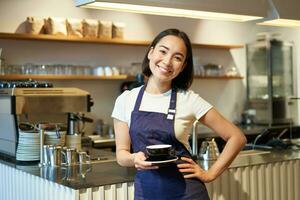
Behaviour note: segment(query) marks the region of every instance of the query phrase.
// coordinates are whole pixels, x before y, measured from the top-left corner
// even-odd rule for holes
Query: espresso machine
[[[19,141],[19,126],[21,123],[36,124],[55,123],[66,124],[74,126],[73,120],[69,118],[75,113],[86,112],[90,112],[93,104],[90,94],[86,91],[76,88],[62,88],[48,87],[47,85],[30,87],[24,86],[24,82],[19,86],[10,84],[0,87],[0,154],[16,159],[17,149]],[[74,134],[74,131],[72,127],[68,127],[68,134]]]

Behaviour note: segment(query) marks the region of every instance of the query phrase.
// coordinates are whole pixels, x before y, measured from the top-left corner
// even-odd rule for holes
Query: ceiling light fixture
[[[288,4],[285,0],[267,0],[268,2],[268,14],[267,18],[263,19],[265,20],[256,24],[261,25],[272,26],[291,27],[300,27],[300,14],[297,5],[300,5],[297,0],[289,0]]]
[[[264,15],[262,7],[266,7],[263,0],[252,0],[251,4],[244,2],[242,4],[236,5],[236,0],[227,0],[225,4],[224,1],[220,0],[158,0],[141,0],[137,1],[129,0],[105,0],[107,1],[99,0],[75,0],[76,6],[84,8],[88,8],[108,10],[117,11],[147,14],[169,16],[183,17],[192,18],[203,19],[218,20],[227,21],[242,22],[261,19]],[[261,6],[252,2],[260,2]],[[255,12],[251,11],[252,6]]]

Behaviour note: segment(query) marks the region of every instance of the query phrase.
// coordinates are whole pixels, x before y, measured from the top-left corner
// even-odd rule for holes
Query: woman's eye
[[[177,61],[180,61],[181,63],[182,59],[181,57],[175,57],[176,62]]]
[[[159,50],[160,53],[165,54],[166,54],[166,51],[164,50]]]

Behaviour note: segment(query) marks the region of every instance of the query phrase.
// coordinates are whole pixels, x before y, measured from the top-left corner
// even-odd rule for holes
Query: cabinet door
[[[247,78],[248,98],[251,99],[267,99],[268,97],[268,53],[267,46],[266,42],[257,42],[259,43],[248,44],[247,47]]]
[[[292,53],[293,55],[292,47],[293,47],[291,43],[277,41],[275,40],[276,41],[271,41],[271,61],[272,75],[272,79],[273,97],[278,98],[276,97],[281,97],[292,96],[293,94],[293,77],[292,73],[293,67]]]

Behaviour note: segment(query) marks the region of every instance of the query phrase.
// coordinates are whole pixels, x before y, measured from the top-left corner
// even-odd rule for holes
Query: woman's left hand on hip
[[[186,163],[178,164],[177,167],[178,167],[180,172],[185,173],[184,178],[197,178],[204,182],[210,182],[215,179],[214,178],[209,172],[210,171],[206,171],[199,166],[195,161],[190,158],[185,157],[181,157],[181,160],[186,161]]]

